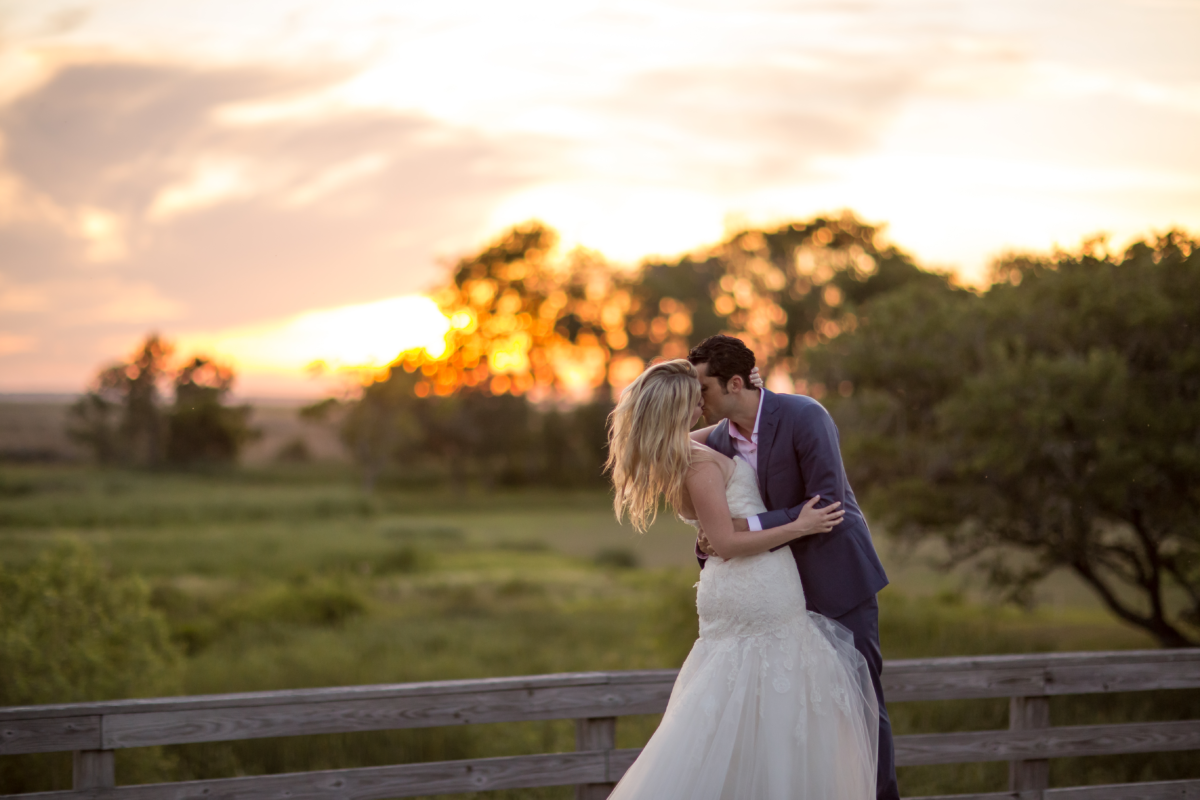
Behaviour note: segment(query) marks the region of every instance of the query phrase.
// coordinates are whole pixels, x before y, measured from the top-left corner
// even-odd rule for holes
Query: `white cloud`
[[[162,221],[177,215],[207,208],[227,200],[250,194],[250,182],[247,178],[245,165],[234,161],[210,161],[199,164],[191,175],[179,182],[165,187],[158,193],[147,212],[147,217],[154,221]]]
[[[310,180],[305,182],[289,193],[286,198],[287,204],[299,206],[308,205],[348,185],[378,173],[388,165],[389,161],[388,157],[380,153],[374,153],[351,159],[324,170]]]

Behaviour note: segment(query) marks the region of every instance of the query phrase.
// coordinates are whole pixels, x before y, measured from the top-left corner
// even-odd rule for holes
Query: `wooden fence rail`
[[[614,748],[617,716],[663,712],[676,674],[674,670],[575,673],[522,677],[0,708],[0,755],[65,751],[74,752],[74,790],[3,797],[33,800],[229,800],[362,800],[575,784],[578,799],[604,798],[639,752]],[[1062,695],[1200,688],[1200,649],[1052,654],[889,661],[883,674],[887,702],[1010,697],[1010,729],[896,737],[897,762],[900,766],[989,761],[1010,761],[1009,793],[953,796],[958,800],[1007,798],[1069,800],[1200,798],[1200,780],[1048,789],[1048,758],[1200,750],[1200,720],[1050,727],[1048,697]],[[577,720],[576,752],[358,768],[145,785],[114,786],[113,751],[124,748],[333,733],[556,719]]]

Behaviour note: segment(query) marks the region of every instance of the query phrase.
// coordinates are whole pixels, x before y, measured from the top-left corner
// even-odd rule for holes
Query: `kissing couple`
[[[652,523],[662,495],[680,517],[697,528],[699,637],[681,669],[660,726],[610,796],[610,800],[898,800],[891,731],[882,695],[877,594],[888,582],[842,464],[836,427],[827,411],[813,398],[772,393],[761,386],[753,354],[740,339],[719,335],[707,338],[684,358],[651,365],[624,390],[609,420],[609,458],[618,519],[627,515],[641,533]],[[711,426],[692,431],[702,414]]]

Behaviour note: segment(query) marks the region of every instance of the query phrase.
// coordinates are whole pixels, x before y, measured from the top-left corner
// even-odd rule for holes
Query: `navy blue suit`
[[[855,645],[867,660],[880,710],[877,800],[899,800],[891,728],[884,701],[880,677],[882,658],[879,644],[877,592],[889,583],[874,548],[869,529],[847,479],[841,457],[837,428],[827,411],[814,399],[799,395],[779,395],[764,389],[758,432],[757,467],[759,487],[768,511],[758,516],[764,530],[796,520],[806,501],[819,494],[818,508],[840,501],[845,512],[844,520],[831,531],[797,539],[789,544],[801,577],[808,609],[835,620],[853,632]],[[736,453],[726,420],[722,420],[709,435],[707,445],[732,458]]]

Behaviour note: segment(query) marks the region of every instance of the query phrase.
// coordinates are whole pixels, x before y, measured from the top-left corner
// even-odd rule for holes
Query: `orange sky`
[[[537,216],[561,231],[567,245],[581,243],[627,263],[649,254],[671,255],[717,240],[730,225],[774,223],[847,207],[887,227],[891,239],[927,265],[956,268],[972,280],[1004,249],[1066,247],[1103,230],[1120,246],[1136,234],[1178,225],[1200,232],[1200,59],[1193,40],[1200,24],[1199,0],[1081,1],[894,0],[886,2],[356,2],[121,0],[92,3],[29,0],[0,4],[0,391],[74,391],[150,329],[236,359],[245,395],[316,395],[325,389],[303,372],[302,363],[386,360],[390,351],[436,338],[439,322],[419,300],[401,299],[437,284],[446,259],[470,251],[510,224]]]

